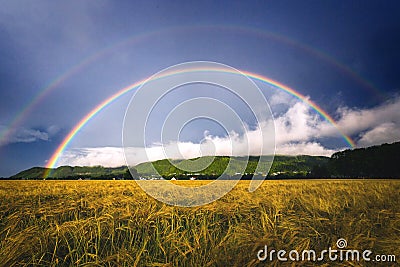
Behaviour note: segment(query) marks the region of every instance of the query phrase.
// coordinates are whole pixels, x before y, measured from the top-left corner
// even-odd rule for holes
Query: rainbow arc
[[[47,170],[44,175],[44,179],[50,176],[51,171],[56,165],[58,160],[69,144],[84,126],[100,112],[120,97],[138,88],[146,82],[150,78],[146,78],[123,88],[100,103],[82,118],[70,131],[59,145],[48,161],[46,166]],[[299,92],[277,81],[271,79],[262,75],[246,71],[240,70],[241,73],[254,80],[261,81],[290,94],[308,105],[324,118],[328,122],[336,128],[344,140],[351,148],[355,147],[355,144],[351,137],[345,134],[332,117],[323,109],[307,97],[303,95]],[[219,68],[211,69],[210,68],[204,69],[194,68],[196,69],[187,69],[179,71],[169,72],[157,78],[160,78],[181,73],[196,71],[205,71],[228,72],[236,74],[228,69],[217,69]]]

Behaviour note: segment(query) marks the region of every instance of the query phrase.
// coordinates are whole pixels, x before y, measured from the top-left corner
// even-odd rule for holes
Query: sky
[[[400,3],[396,1],[104,1],[42,1],[0,0],[0,177],[7,177],[32,166],[45,166],[61,142],[81,119],[101,102],[120,90],[173,65],[191,61],[207,61],[218,62],[246,72],[258,74],[288,86],[318,105],[335,120],[339,129],[354,140],[357,148],[400,141],[400,78],[398,64],[400,60]],[[276,153],[292,155],[303,154],[328,156],[337,151],[349,148],[338,130],[305,102],[282,90],[260,81],[255,80],[269,104],[274,120]],[[117,166],[125,164],[122,148],[122,128],[125,112],[133,95],[133,91],[118,98],[95,116],[77,133],[55,165],[94,165]],[[240,147],[246,137],[237,129],[225,129],[216,123],[200,119],[183,127],[180,138],[165,143],[166,147],[177,144],[181,147],[180,156],[187,157],[201,156],[201,144],[213,144],[213,151],[222,154],[231,153],[227,150],[229,133],[236,137],[229,144]],[[240,103],[222,90],[209,85],[194,85],[177,91],[160,103],[158,114],[164,114],[183,101],[195,97],[214,97],[230,103],[234,110],[241,110]],[[246,136],[256,147],[261,141],[256,133],[270,130],[270,121],[256,121],[244,114]],[[140,147],[130,149],[138,162],[163,158],[160,142],[156,135],[149,134],[151,152],[146,155]],[[159,129],[165,116],[155,116],[153,132]]]

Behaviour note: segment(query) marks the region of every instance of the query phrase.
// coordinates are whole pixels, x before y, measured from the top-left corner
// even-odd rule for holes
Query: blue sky
[[[0,140],[0,176],[8,176],[32,166],[43,166],[68,132],[82,117],[100,102],[122,88],[172,65],[188,61],[201,60],[220,62],[236,68],[261,74],[291,87],[324,108],[356,142],[359,147],[400,140],[400,79],[398,64],[400,57],[400,4],[396,1],[203,1],[0,1],[0,132],[13,131]],[[284,154],[317,154],[328,155],[347,146],[320,116],[303,103],[287,94],[257,82],[264,92],[276,119],[277,151]],[[120,156],[122,117],[132,94],[119,99],[93,119],[73,140],[59,163],[75,165],[121,164],[120,158],[112,163],[109,159]],[[21,122],[9,129],[17,115],[44,89],[59,77],[74,69],[89,57],[93,59],[66,77],[24,116]],[[194,139],[190,141],[190,134],[184,137],[184,141],[195,144],[208,126],[201,123],[191,129]]]

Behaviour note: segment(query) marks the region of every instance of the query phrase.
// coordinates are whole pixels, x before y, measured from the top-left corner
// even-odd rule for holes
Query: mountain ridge
[[[334,153],[331,157],[302,155],[275,155],[269,173],[255,173],[255,171],[259,156],[250,156],[245,168],[242,178],[250,178],[254,175],[272,178],[315,178],[319,177],[330,178],[361,178],[365,177],[374,178],[400,178],[400,165],[396,163],[400,160],[400,141],[390,144],[385,144],[363,148],[349,149]],[[170,160],[166,159],[150,162],[141,163],[131,168],[135,177],[149,177],[162,176],[168,179],[175,177],[181,179],[188,179],[193,176],[202,179],[214,179],[223,174],[230,159],[232,167],[224,174],[231,177],[237,175],[239,168],[248,157],[235,157],[225,156],[206,156],[192,159],[176,159]],[[51,170],[49,179],[133,179],[126,166],[114,167],[92,166],[61,166]],[[43,179],[44,175],[49,170],[43,167],[33,167],[9,177],[8,179]],[[194,170],[199,170],[198,162],[204,163],[211,158],[215,159],[206,168],[198,171],[190,171],[190,165]],[[266,164],[270,164],[267,159]]]

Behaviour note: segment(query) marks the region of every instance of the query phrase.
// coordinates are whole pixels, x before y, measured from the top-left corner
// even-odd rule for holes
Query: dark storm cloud
[[[375,68],[375,74],[378,78],[382,79],[382,83],[388,84],[394,87],[390,88],[386,88],[389,90],[398,89],[400,88],[400,73],[399,69],[400,57],[400,21],[398,27],[392,27],[384,28],[374,33],[371,39],[370,46],[370,56],[371,63]]]

